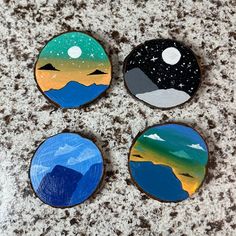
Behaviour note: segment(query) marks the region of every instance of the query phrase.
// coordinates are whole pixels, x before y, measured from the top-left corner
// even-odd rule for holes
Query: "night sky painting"
[[[169,108],[177,106],[186,102],[194,95],[198,88],[200,83],[201,75],[200,69],[196,58],[193,52],[188,48],[177,41],[162,39],[148,41],[136,47],[127,57],[124,64],[124,77],[126,86],[131,93],[132,94],[139,99],[152,106],[160,108]]]
[[[37,196],[46,204],[56,207],[70,207],[82,203],[87,199],[95,192],[99,185],[103,175],[103,158],[101,153],[95,144],[91,141],[77,134],[71,133],[61,133],[49,138],[41,144],[34,154],[31,164],[30,171],[30,178],[32,186]]]
[[[35,68],[35,74],[37,83],[42,92],[47,98],[58,106],[64,108],[74,108],[79,107],[87,103],[91,102],[102,94],[109,86],[111,79],[111,65],[108,57],[101,44],[92,37],[82,32],[68,32],[55,37],[49,41],[40,53]]]
[[[208,150],[205,142],[198,132],[190,127],[183,125],[174,123],[172,124],[157,125],[147,129],[140,135],[136,138],[131,148],[129,156],[129,167],[132,179],[133,179],[137,186],[150,196],[158,200],[166,202],[178,202],[186,199],[197,191],[197,190],[201,185],[205,177],[208,160]]]

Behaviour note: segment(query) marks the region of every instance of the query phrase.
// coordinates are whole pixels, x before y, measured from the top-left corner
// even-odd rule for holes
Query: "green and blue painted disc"
[[[111,78],[111,63],[102,45],[95,39],[86,33],[78,32],[67,32],[52,38],[41,51],[35,66],[35,78],[39,88],[44,95],[53,103],[59,107],[64,108],[78,108],[95,100],[107,90],[110,84]]]
[[[167,123],[169,124],[156,125],[146,129],[144,132],[137,136],[130,150],[129,157],[129,169],[133,180],[137,187],[151,197],[160,201],[167,202],[178,202],[186,199],[197,191],[197,190],[201,185],[206,175],[208,159],[208,150],[207,145],[200,134],[195,130],[188,126],[176,123]]]

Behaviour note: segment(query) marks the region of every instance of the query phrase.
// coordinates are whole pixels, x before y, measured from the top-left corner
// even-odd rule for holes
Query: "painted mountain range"
[[[84,201],[93,193],[97,186],[97,184],[100,180],[101,178],[102,168],[103,168],[101,163],[97,163],[97,164],[92,165],[89,169],[84,175],[82,179],[78,182],[77,186],[71,198],[70,203],[73,204],[73,202],[80,202],[80,203]]]
[[[103,167],[101,163],[98,163],[91,166],[87,172],[83,175],[79,172],[67,167],[59,165],[55,166],[52,171],[46,174],[41,181],[39,186],[36,192],[40,199],[50,205],[58,207],[63,207],[68,205],[72,205],[81,203],[85,200],[93,193],[96,188],[98,182],[101,177],[99,173],[101,173]]]
[[[125,73],[125,82],[131,93],[141,100],[151,105],[162,108],[166,108],[173,107],[175,106],[183,103],[190,99],[190,95],[184,91],[173,88],[163,89],[159,89],[157,85],[151,81],[151,79],[139,68],[133,68]]]
[[[66,86],[60,89],[53,89],[46,91],[45,90],[45,95],[59,105],[64,108],[71,108],[78,107],[82,105],[91,101],[97,97],[103,92],[107,89],[108,85],[99,85],[93,84],[89,86],[84,85],[74,81],[70,81],[72,82],[67,83]]]
[[[83,176],[82,174],[74,170],[60,165],[56,165],[51,172],[46,174],[41,181],[41,182],[37,191],[38,196],[45,202],[46,202],[51,205],[56,206],[64,206],[68,204],[69,203],[73,193],[75,191],[77,184],[79,181]]]

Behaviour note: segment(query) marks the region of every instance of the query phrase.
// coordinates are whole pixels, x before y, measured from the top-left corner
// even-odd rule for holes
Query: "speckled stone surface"
[[[0,76],[0,134],[0,235],[102,235],[221,235],[236,235],[236,186],[235,93],[235,13],[236,3],[232,0],[219,1],[213,0],[140,1],[136,0],[116,1],[97,0],[91,1],[64,1],[48,0],[28,1],[0,0]],[[147,126],[167,121],[185,122],[200,131],[207,141],[210,151],[209,173],[201,189],[191,198],[178,204],[170,203],[164,204],[150,199],[140,192],[131,182],[127,165],[128,151],[133,138]],[[111,58],[114,68],[112,85],[105,97],[86,108],[75,110],[61,110],[53,107],[38,90],[34,78],[33,69],[36,57],[46,41],[56,34],[69,30],[86,30],[94,34],[104,45]],[[106,175],[101,188],[94,197],[79,206],[67,209],[56,209],[43,204],[34,194],[29,182],[28,171],[32,155],[37,146],[46,138],[64,130],[81,132],[94,139],[99,147],[103,149],[106,163]],[[146,40],[159,37],[180,40],[190,47],[199,57],[203,70],[203,82],[194,99],[182,107],[164,111],[157,109],[152,109],[131,97],[124,87],[122,76],[122,61],[133,47]]]

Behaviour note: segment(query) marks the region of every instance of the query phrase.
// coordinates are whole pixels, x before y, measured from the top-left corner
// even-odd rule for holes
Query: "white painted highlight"
[[[159,136],[160,135],[155,134],[151,134],[149,135],[144,135],[144,137],[149,138],[155,140],[162,141],[166,141]]]
[[[81,48],[77,46],[73,46],[68,49],[68,54],[70,57],[76,59],[74,58],[79,58],[81,56],[82,52]]]
[[[193,144],[189,145],[186,145],[189,147],[200,150],[205,151],[204,148],[199,145],[201,144]]]
[[[136,97],[150,104],[151,105],[161,108],[168,108],[176,106],[181,104],[185,102],[190,99],[190,97],[186,92],[178,90],[172,88],[170,89],[161,89],[150,92],[140,94],[136,94]]]
[[[44,166],[45,165],[40,165],[34,164],[36,165],[32,165],[31,169],[30,172],[31,170],[31,175],[35,176],[37,178],[38,175],[46,172],[50,170],[50,167]]]
[[[77,146],[73,146],[66,144],[65,145],[58,148],[55,153],[54,156],[58,156],[67,154],[77,149]]]
[[[178,157],[188,159],[192,159],[185,151],[181,150],[180,151],[170,152],[172,154]]]
[[[88,159],[92,159],[93,157],[97,157],[98,153],[97,150],[88,148],[87,148],[81,152],[78,156],[69,158],[67,162],[68,165],[75,165],[84,161],[88,160]],[[91,160],[89,161],[92,162]]]
[[[168,47],[170,48],[166,48],[162,53],[162,58],[164,62],[171,65],[175,65],[179,61],[181,57],[181,52],[180,54],[179,50],[174,47]]]

